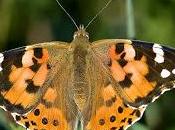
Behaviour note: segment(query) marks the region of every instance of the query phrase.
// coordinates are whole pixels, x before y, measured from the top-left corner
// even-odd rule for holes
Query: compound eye
[[[79,35],[77,33],[74,33],[73,37],[74,39]]]
[[[89,35],[87,34],[85,34],[85,36],[88,40],[89,39]]]

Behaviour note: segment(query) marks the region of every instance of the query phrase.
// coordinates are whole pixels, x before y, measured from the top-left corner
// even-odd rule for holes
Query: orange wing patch
[[[146,78],[145,76],[149,73],[149,67],[147,63],[147,57],[142,54],[143,55],[138,55],[138,53],[130,43],[118,43],[116,44],[111,46],[108,53],[111,60],[110,68],[113,78],[118,82],[120,86],[124,91],[125,95],[127,95],[125,98],[127,101],[132,103],[137,102],[138,99],[146,97],[151,92],[155,89],[156,85],[156,82],[149,82]]]
[[[124,104],[120,97],[118,97],[114,89],[111,85],[109,85],[102,90],[102,96],[104,99],[105,104],[106,105],[102,106],[96,110],[96,115],[93,116],[87,126],[87,130],[124,130],[141,118],[142,115],[145,109],[146,108],[134,109],[129,107]]]
[[[43,97],[43,98],[40,104],[31,112],[24,116],[14,115],[13,114],[14,118],[17,122],[18,123],[26,128],[33,130],[69,130],[69,127],[66,119],[60,109],[56,108],[57,107],[52,106],[57,96],[56,91],[55,89],[49,88],[48,89]]]
[[[2,81],[9,84],[10,84],[8,89],[1,90],[1,96],[2,98],[3,96],[5,109],[12,112],[17,112],[15,113],[21,114],[25,113],[30,110],[32,106],[38,102],[38,96],[39,98],[38,92],[40,88],[42,88],[43,85],[46,79],[48,71],[48,63],[49,55],[47,49],[39,48],[30,48],[28,49],[23,51],[18,54],[15,55],[19,57],[18,58],[18,60],[14,60],[11,65],[6,65],[7,62],[5,58],[2,64],[4,71],[6,70],[6,66],[8,66],[10,71],[9,72],[6,76],[6,80]],[[6,57],[6,54],[4,54],[4,57]],[[18,61],[20,59],[22,61]]]

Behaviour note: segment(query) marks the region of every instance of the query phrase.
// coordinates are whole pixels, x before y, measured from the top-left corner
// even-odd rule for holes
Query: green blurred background
[[[152,41],[175,47],[175,0],[129,0],[133,3],[133,12],[129,12],[129,17],[127,13],[127,0],[114,0],[105,11],[91,24],[87,30],[89,32],[91,41],[107,38],[129,38],[127,37],[148,41]],[[30,44],[41,42],[57,40],[71,42],[73,34],[76,28],[66,15],[57,4],[55,0],[0,0],[0,50],[2,51]],[[128,130],[175,130],[175,91],[170,92],[166,93],[154,103],[149,106],[141,120]],[[107,2],[107,0],[60,0],[61,3],[75,20],[78,25],[82,24],[86,25],[92,18]],[[11,122],[9,116],[4,111],[0,111],[0,130],[23,130]],[[128,31],[128,24],[131,29]],[[132,8],[130,4],[128,8]],[[131,21],[133,17],[135,21]]]

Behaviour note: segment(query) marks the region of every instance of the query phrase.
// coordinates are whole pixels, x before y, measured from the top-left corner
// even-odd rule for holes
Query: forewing
[[[112,76],[112,77],[116,82],[115,88],[119,88],[115,90],[117,90],[122,98],[130,105],[134,107],[140,107],[154,101],[156,99],[163,93],[174,88],[175,76],[174,74],[175,62],[173,58],[175,55],[175,49],[166,47],[156,43],[150,43],[142,41],[138,41],[134,40],[133,41],[127,40],[112,40],[107,42],[103,41],[98,43],[98,41],[94,46],[94,50],[98,56],[103,55],[107,55],[107,58],[105,60],[101,59],[101,63],[105,64],[105,61],[108,61],[106,68],[109,68],[109,72]]]
[[[71,69],[69,62],[70,56],[68,53],[68,44],[64,43],[56,42],[52,42],[48,43],[37,44],[20,48],[15,49],[8,51],[2,53],[0,58],[1,60],[1,67],[0,90],[0,94],[1,98],[0,103],[1,107],[10,112],[11,112],[17,122],[27,128],[32,130],[37,129],[43,129],[68,130],[68,122],[72,123],[76,115],[74,110],[75,108],[74,104],[69,99],[71,98],[67,95],[67,91],[70,77]],[[72,124],[71,125],[70,129],[72,129]],[[72,109],[69,108],[72,107]]]
[[[72,66],[70,65],[71,61],[71,56],[68,50],[67,51],[67,47],[65,51],[59,44],[51,47],[49,45],[49,52],[51,60],[49,62],[52,73],[48,74],[49,77],[48,77],[50,81],[47,84],[46,90],[43,94],[39,100],[39,104],[33,109],[28,113],[26,115],[22,115],[12,114],[14,118],[17,122],[18,123],[28,129],[33,130],[39,129],[44,130],[73,130],[76,124],[76,118],[78,114],[77,110],[76,105],[73,100],[73,94],[71,90],[72,80]]]
[[[30,49],[26,49],[29,47],[22,47],[20,48],[19,48],[8,51],[1,53],[1,67],[0,80],[0,97],[1,101],[0,104],[4,109],[9,111],[12,112],[22,114],[27,112],[35,105],[38,100],[39,93],[40,89],[43,85],[46,79],[47,75],[49,71],[48,66],[48,61],[49,57],[48,50],[40,47],[34,48],[35,47],[30,47]],[[41,76],[41,80],[38,83],[37,79]]]

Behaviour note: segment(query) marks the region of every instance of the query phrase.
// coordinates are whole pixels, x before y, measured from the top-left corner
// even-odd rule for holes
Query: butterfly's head
[[[79,30],[75,32],[74,35],[74,40],[77,38],[87,38],[85,39],[89,40],[89,35],[86,31],[86,30],[83,25],[79,25],[81,26],[77,29]]]

